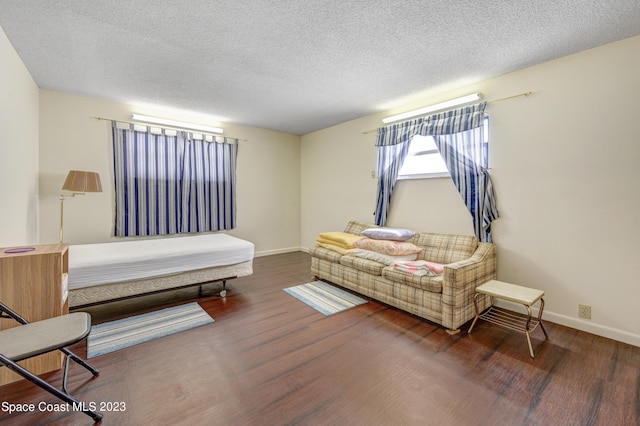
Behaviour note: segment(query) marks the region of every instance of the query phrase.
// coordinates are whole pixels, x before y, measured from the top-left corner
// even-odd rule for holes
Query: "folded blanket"
[[[343,255],[350,254],[351,251],[356,249],[346,249],[336,245],[332,244],[325,243],[319,242],[317,240],[317,245],[324,248],[331,250]]]
[[[354,248],[354,242],[364,238],[364,236],[357,235],[343,232],[328,232],[324,233],[320,233],[317,241],[323,243],[328,244],[332,244],[346,249],[350,249]]]
[[[434,276],[442,274],[444,271],[444,265],[439,264],[432,262],[421,260],[416,261],[398,261],[393,264],[393,269],[410,274],[418,276]]]
[[[414,254],[402,256],[391,256],[382,254],[377,252],[357,248],[349,251],[349,253],[352,256],[358,257],[378,262],[384,264],[388,266],[392,266],[395,262],[400,261],[411,261],[416,260],[418,254]]]

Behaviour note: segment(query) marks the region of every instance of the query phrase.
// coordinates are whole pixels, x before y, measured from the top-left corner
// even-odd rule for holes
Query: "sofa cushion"
[[[339,263],[340,259],[342,256],[341,254],[333,250],[318,246],[313,246],[315,247],[310,248],[309,252],[312,257],[316,257],[327,261],[335,263]]]
[[[362,258],[349,255],[341,256],[340,261],[339,261],[341,265],[374,275],[379,276],[382,274],[382,270],[386,265],[367,259]]]
[[[420,233],[409,241],[423,248],[422,252],[418,255],[418,259],[444,264],[449,264],[470,258],[478,247],[478,241],[474,236],[466,235],[448,234],[426,233]]]
[[[403,272],[393,269],[393,266],[387,266],[382,271],[382,276],[391,281],[422,289],[423,290],[432,292],[441,293],[444,277],[443,275],[431,276],[418,276]]]

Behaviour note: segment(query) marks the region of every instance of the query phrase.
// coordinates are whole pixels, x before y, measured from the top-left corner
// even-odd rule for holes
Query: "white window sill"
[[[445,172],[441,173],[432,173],[420,174],[408,175],[398,176],[397,180],[410,180],[421,179],[444,178],[450,178],[450,174],[448,172]]]

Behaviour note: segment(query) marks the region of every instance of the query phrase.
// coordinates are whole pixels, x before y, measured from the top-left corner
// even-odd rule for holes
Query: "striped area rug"
[[[321,281],[316,281],[284,289],[283,290],[287,293],[318,311],[326,316],[329,316],[356,306],[367,303],[366,300]]]
[[[172,334],[176,333],[215,321],[195,301],[188,304],[172,307],[152,312],[92,326],[87,342],[87,358],[92,358]]]

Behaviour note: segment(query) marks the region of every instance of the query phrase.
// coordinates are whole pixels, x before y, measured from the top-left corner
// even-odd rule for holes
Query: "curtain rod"
[[[496,99],[497,100],[485,101],[489,104],[511,99],[524,96],[525,97],[527,97],[533,94],[532,90],[527,92],[525,92],[518,94],[502,98]],[[362,134],[369,134],[377,131],[379,129],[372,129],[374,130],[363,131]]]
[[[154,125],[147,123],[140,123],[131,121],[119,120],[95,116],[89,118],[92,118],[98,120],[111,121],[115,121],[121,123],[139,125],[150,127],[183,131],[189,131],[189,129],[167,126]],[[227,136],[223,135],[219,135],[212,133],[200,131],[191,130],[192,133],[207,134],[216,137],[220,137],[232,139],[235,139],[239,141],[247,142],[249,139],[242,139],[235,137]]]
[[[527,92],[525,92],[518,94],[502,98],[486,102],[489,103],[489,104],[498,102],[515,98],[525,96],[523,97],[527,97],[533,94],[532,90]]]

